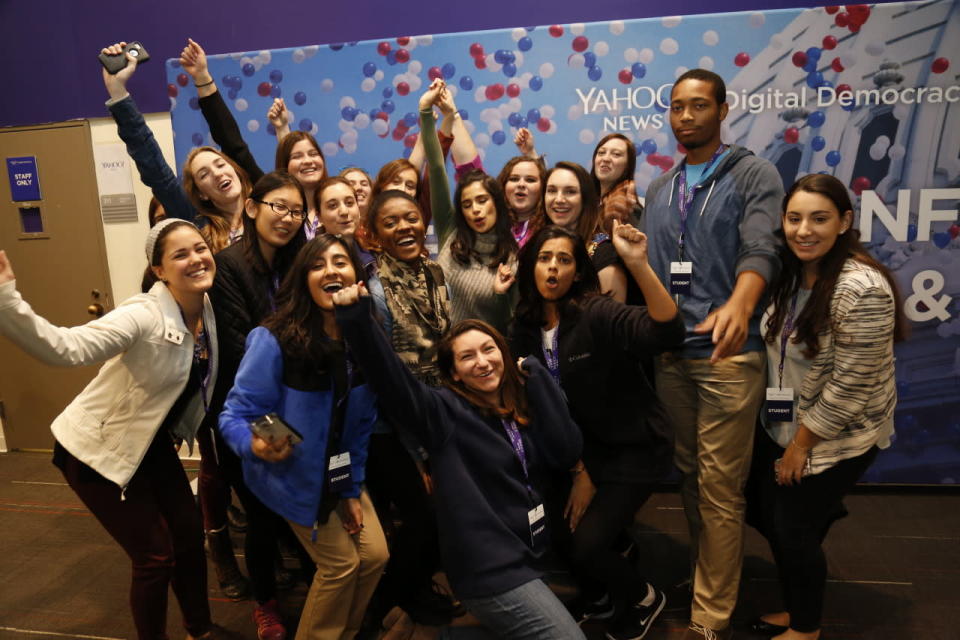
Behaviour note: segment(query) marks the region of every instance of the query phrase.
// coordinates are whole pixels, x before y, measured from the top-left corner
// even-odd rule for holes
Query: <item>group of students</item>
[[[16,290],[12,266],[0,250],[0,331],[33,355],[55,365],[107,364],[54,422],[55,461],[78,496],[130,556],[133,566],[130,602],[139,639],[165,639],[167,588],[173,586],[189,638],[217,638],[207,601],[204,531],[223,593],[238,600],[247,594],[225,527],[232,488],[248,516],[245,551],[259,639],[283,640],[287,629],[277,604],[277,540],[288,538],[310,586],[296,638],[353,639],[397,604],[423,624],[443,625],[465,607],[494,638],[581,639],[580,621],[600,620],[610,640],[644,638],[667,600],[639,571],[655,559],[625,557],[621,542],[637,511],[676,463],[691,535],[691,623],[684,638],[728,638],[739,578],[744,517],[768,538],[779,570],[784,610],[755,620],[754,629],[785,640],[818,638],[826,570],[821,543],[833,521],[844,514],[842,499],[891,437],[894,402],[893,343],[906,332],[894,279],[858,242],[848,190],[831,175],[806,175],[784,194],[776,169],[746,149],[720,142],[727,93],[721,77],[697,68],[678,78],[671,95],[670,124],[687,158],[652,182],[642,208],[632,182],[637,152],[629,138],[611,133],[594,150],[591,171],[562,160],[547,171],[527,130],[517,132],[519,155],[494,178],[487,174],[443,80],[434,81],[420,99],[420,136],[412,157],[386,163],[374,180],[354,166],[333,177],[311,134],[285,131],[285,107],[279,99],[268,114],[279,130],[275,171],[264,173],[253,157],[209,73],[202,47],[190,40],[179,60],[197,87],[201,109],[221,150],[202,146],[190,152],[180,181],[170,169],[125,86],[137,62],[104,79],[120,135],[164,212],[147,235],[144,292],[84,326],[59,329],[35,314]],[[545,556],[563,561],[578,585],[578,597],[563,605],[541,578]],[[200,516],[175,448],[197,440],[201,450]],[[266,416],[283,420],[303,438],[263,439],[249,427]],[[436,262],[428,257],[425,232],[431,219],[440,245]],[[432,576],[444,570],[456,600],[438,591]],[[458,186],[450,198],[445,153],[452,155]]]

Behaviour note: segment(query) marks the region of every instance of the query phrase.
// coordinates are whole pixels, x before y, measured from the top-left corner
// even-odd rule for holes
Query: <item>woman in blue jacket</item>
[[[332,295],[344,287],[353,285],[362,269],[350,240],[324,234],[307,243],[298,255],[276,297],[277,310],[248,335],[245,354],[220,419],[219,427],[226,442],[241,459],[246,486],[270,509],[285,518],[318,567],[298,627],[297,638],[352,638],[359,630],[366,607],[387,561],[386,540],[368,495],[362,489],[369,436],[377,416],[376,399],[364,381],[364,371],[353,363],[334,315]],[[303,437],[303,442],[295,446],[287,438],[270,442],[251,433],[250,423],[274,412]]]

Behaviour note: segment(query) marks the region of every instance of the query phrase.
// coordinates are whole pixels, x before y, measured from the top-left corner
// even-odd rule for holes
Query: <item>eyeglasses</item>
[[[289,214],[293,219],[304,220],[307,216],[307,212],[301,209],[292,209],[283,203],[254,200],[256,202],[270,206],[273,211],[278,217],[282,218]]]

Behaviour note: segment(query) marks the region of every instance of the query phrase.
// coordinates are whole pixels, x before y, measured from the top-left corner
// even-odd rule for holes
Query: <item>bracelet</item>
[[[792,441],[791,439],[790,445],[798,449],[805,454],[809,453],[810,449],[809,447],[804,447],[798,444],[794,438]]]
[[[209,85],[214,84],[214,80],[212,79],[209,81],[204,83],[198,84],[195,83],[195,87],[198,88],[204,87]]]

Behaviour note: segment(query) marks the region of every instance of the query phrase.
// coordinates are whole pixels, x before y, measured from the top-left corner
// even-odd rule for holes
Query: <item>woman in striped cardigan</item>
[[[754,623],[754,629],[782,640],[818,639],[827,567],[821,544],[832,522],[846,513],[841,500],[875,459],[878,450],[890,446],[896,397],[893,343],[905,337],[906,327],[895,282],[889,271],[867,253],[853,227],[852,204],[844,184],[832,176],[815,174],[803,177],[786,193],[782,222],[786,245],[782,252],[783,271],[771,287],[771,304],[762,319],[769,361],[767,406],[763,416],[764,429],[757,437],[751,490],[753,522],[769,541],[778,568],[785,611],[765,615]]]

